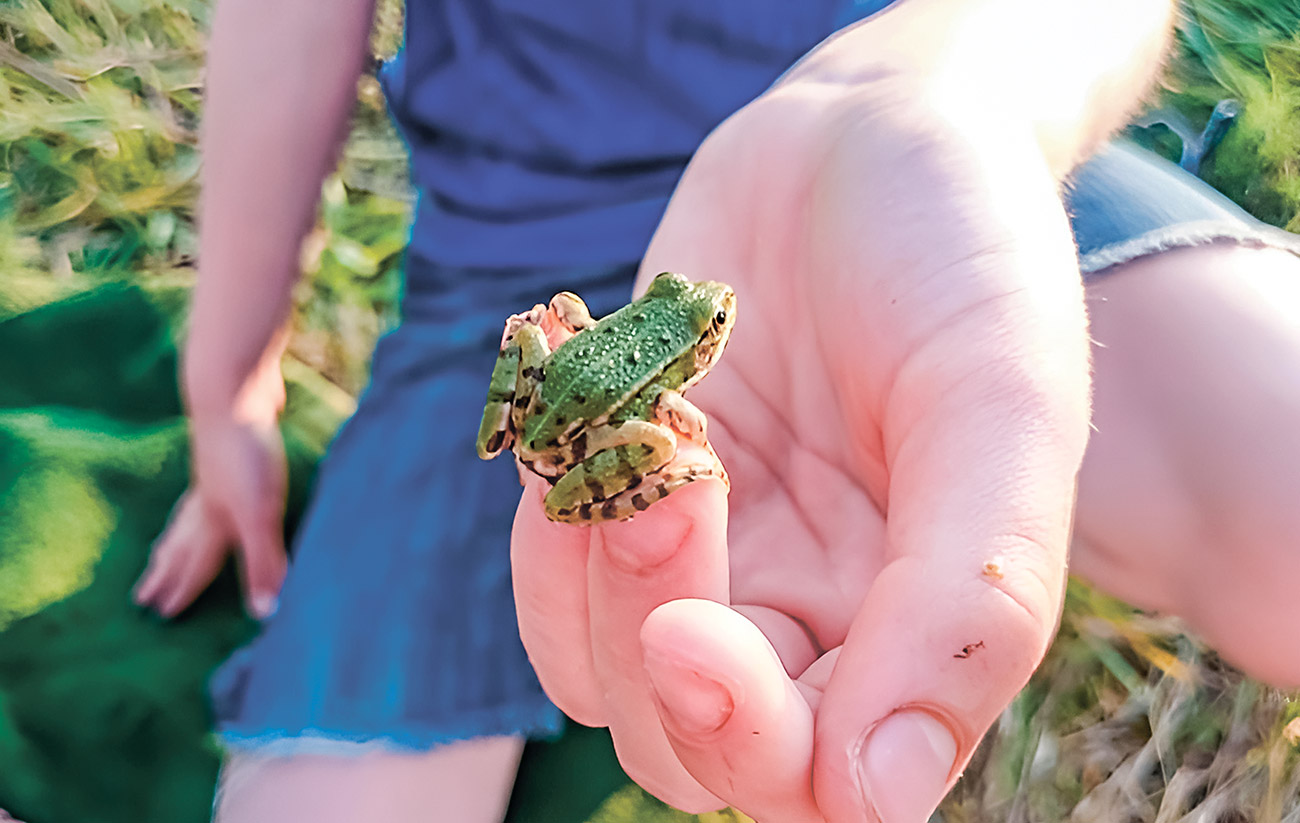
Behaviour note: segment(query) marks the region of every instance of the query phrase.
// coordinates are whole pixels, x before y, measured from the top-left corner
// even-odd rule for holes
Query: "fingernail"
[[[252,594],[249,605],[252,613],[252,616],[260,620],[266,620],[273,616],[278,609],[278,599],[275,595],[264,592]]]
[[[647,652],[646,669],[652,688],[667,719],[682,731],[691,734],[705,734],[719,729],[734,713],[735,701],[729,690],[720,683],[673,659]]]
[[[948,728],[933,716],[920,710],[901,710],[886,718],[871,732],[859,757],[858,766],[865,800],[869,808],[874,808],[882,823],[925,823],[942,798],[957,755],[957,744]]]

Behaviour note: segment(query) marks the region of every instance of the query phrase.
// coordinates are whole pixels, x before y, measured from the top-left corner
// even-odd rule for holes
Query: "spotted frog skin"
[[[736,298],[730,286],[715,282],[691,282],[679,274],[659,274],[642,297],[597,322],[579,297],[565,291],[545,305],[507,319],[477,441],[478,456],[486,460],[512,448],[522,464],[553,484],[544,501],[547,517],[557,522],[588,523],[627,519],[682,486],[704,477],[727,478],[707,440],[705,415],[681,394],[701,379],[719,359],[735,322]],[[678,434],[704,447],[686,456],[677,452]]]

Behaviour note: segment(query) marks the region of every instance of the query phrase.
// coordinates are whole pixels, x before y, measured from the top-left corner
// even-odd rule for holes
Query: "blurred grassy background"
[[[194,212],[199,167],[198,130],[204,74],[204,36],[210,12],[209,0],[10,0],[0,4],[0,273],[7,281],[0,310],[26,308],[105,279],[127,278],[153,289],[184,287],[193,280],[196,247]],[[368,353],[378,332],[395,319],[400,253],[405,244],[412,197],[406,182],[406,152],[388,120],[379,86],[371,72],[360,83],[353,128],[339,168],[324,184],[319,221],[302,248],[305,278],[296,298],[293,356],[353,395],[364,383]],[[396,52],[401,38],[401,0],[380,0],[373,45],[375,64]]]
[[[195,267],[194,209],[208,0],[3,0],[0,4],[0,317],[109,281],[127,279],[159,295],[180,314]],[[1171,620],[1137,613],[1075,582],[1070,588],[1061,634],[1042,669],[986,741],[970,771],[939,813],[944,821],[1031,820],[1300,823],[1300,771],[1296,767],[1300,701],[1240,677]],[[319,221],[302,249],[305,277],[297,295],[288,371],[333,399],[338,414],[363,384],[372,341],[395,319],[400,257],[411,207],[403,148],[387,119],[376,80],[369,74],[360,82],[355,124],[339,169],[324,185]],[[1205,178],[1268,223],[1300,231],[1300,4],[1293,0],[1184,0],[1176,51],[1153,104],[1200,126],[1223,98],[1239,100],[1242,112],[1201,171]],[[376,63],[399,47],[401,1],[381,0],[374,42]],[[619,795],[600,820],[680,819],[637,796]],[[1138,140],[1176,159],[1179,141],[1162,125],[1132,131]]]

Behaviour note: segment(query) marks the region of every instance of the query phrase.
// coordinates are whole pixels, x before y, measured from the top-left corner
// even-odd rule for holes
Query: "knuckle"
[[[1031,536],[1018,534],[1008,536],[997,542],[992,550],[984,555],[977,572],[977,579],[991,590],[1000,594],[1005,607],[1021,613],[1027,629],[1041,633],[1049,633],[1055,625],[1059,615],[1066,577],[1063,551],[1048,545],[1045,541]]]
[[[605,524],[600,534],[602,548],[611,565],[622,573],[634,576],[652,575],[678,556],[695,525],[690,518],[671,510],[671,505],[661,505],[643,513],[637,522]],[[671,498],[665,504],[674,504]]]

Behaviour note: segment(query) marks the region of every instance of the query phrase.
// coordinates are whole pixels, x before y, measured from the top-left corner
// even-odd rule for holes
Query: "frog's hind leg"
[[[549,353],[549,346],[539,330],[547,309],[539,303],[529,311],[513,315],[507,320],[504,326],[500,351],[490,379],[488,395],[476,443],[478,455],[483,459],[492,459],[502,451],[512,446],[520,429],[522,415],[520,410],[527,405],[539,381],[533,378],[534,372],[540,376],[540,365]],[[521,363],[526,356],[533,368],[526,375],[522,374]],[[542,353],[538,355],[539,336]]]
[[[477,453],[481,459],[491,459],[512,445],[515,439],[515,429],[511,418],[516,392],[520,354],[518,346],[510,345],[502,348],[493,369],[480,428],[476,441]]]
[[[679,452],[665,465],[643,475],[629,478],[634,481],[625,490],[601,499],[589,493],[580,501],[570,500],[564,506],[554,505],[549,494],[546,500],[547,516],[554,521],[581,524],[629,519],[664,497],[690,483],[710,476],[728,484],[726,473],[712,449],[694,450],[685,453]],[[564,483],[573,471],[559,482]]]
[[[620,494],[642,482],[643,478],[665,466],[676,454],[676,438],[669,428],[655,423],[635,420],[596,427],[580,434],[561,447],[563,462],[571,467],[548,494],[545,501],[548,518],[561,522],[590,522],[617,518],[602,515],[602,511]]]
[[[518,371],[511,414],[513,427],[516,432],[521,432],[527,416],[537,404],[538,392],[545,379],[544,366],[552,350],[545,333],[540,325],[529,324],[521,327],[513,340],[519,351]]]
[[[647,477],[637,486],[607,502],[613,503],[613,518],[601,518],[620,520],[627,519],[677,490],[690,483],[709,477],[720,480],[729,487],[729,480],[721,463],[712,449],[708,447],[705,451],[693,453],[688,456],[681,453],[667,466],[652,476]]]

